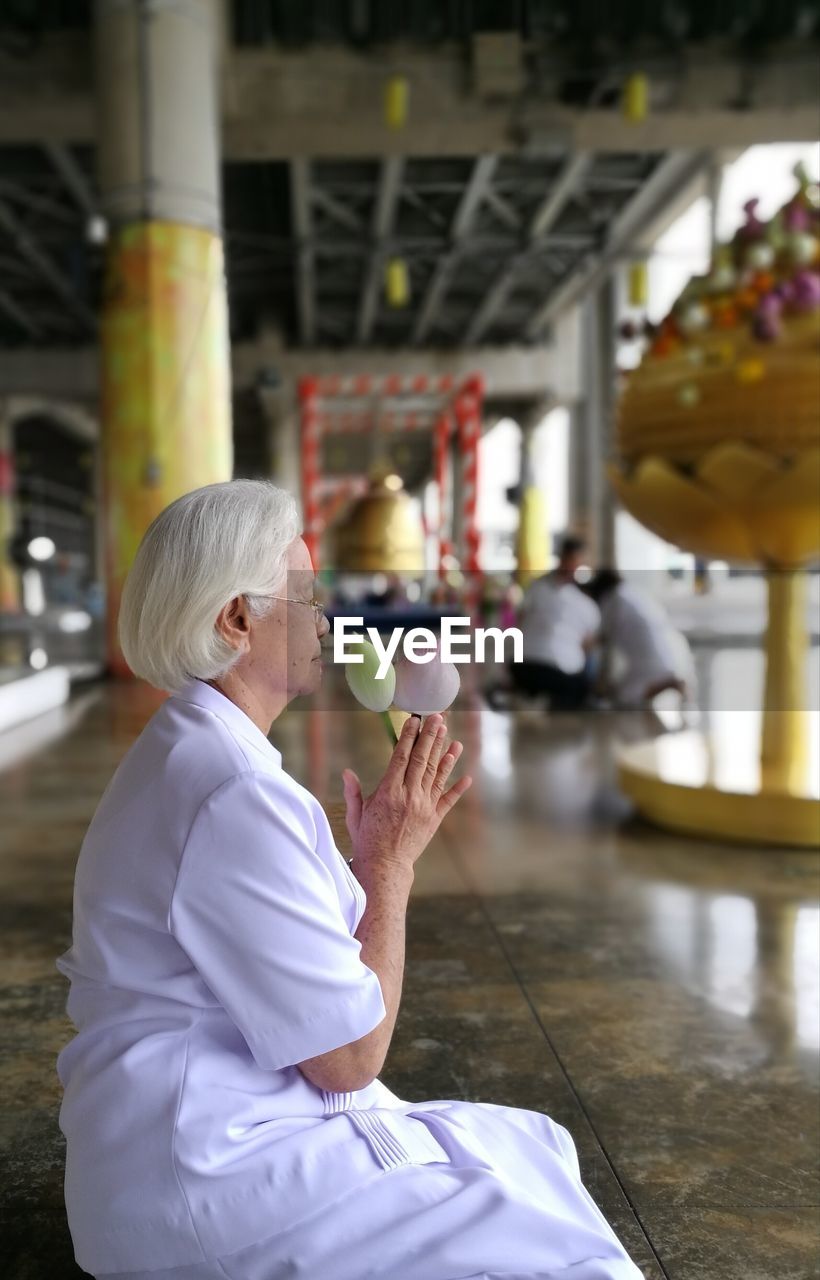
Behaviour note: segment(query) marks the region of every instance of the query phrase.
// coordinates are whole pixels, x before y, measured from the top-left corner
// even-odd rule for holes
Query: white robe
[[[364,893],[337,849],[320,804],[282,769],[280,754],[237,707],[207,684],[195,682],[160,709],[117,769],[82,844],[75,885],[73,946],[57,963],[71,981],[68,1009],[78,1031],[57,1062],[65,1091],[60,1121],[67,1140],[66,1203],[78,1263],[92,1274],[232,1280],[449,1280],[471,1276],[556,1277],[572,1266],[572,1280],[635,1280],[638,1274],[581,1183],[574,1148],[567,1132],[541,1114],[481,1104],[402,1101],[378,1081],[355,1093],[327,1093],[309,1084],[294,1064],[358,1039],[382,1021],[384,1008],[378,977],[363,964],[354,934],[366,905]]]
[[[685,638],[675,630],[660,603],[647,593],[635,588],[630,583],[620,583],[606,595],[601,605],[602,633],[615,650],[616,668],[614,673],[615,695],[618,704],[625,706],[639,706],[646,702],[646,691],[666,681],[682,680],[691,688],[694,683],[694,675],[689,648]]]
[[[526,661],[537,662],[553,666],[566,674],[577,674],[584,670],[587,659],[587,645],[600,629],[600,613],[598,607],[575,583],[564,581],[551,572],[535,580],[527,590],[521,609],[521,626],[523,638],[523,656]]]

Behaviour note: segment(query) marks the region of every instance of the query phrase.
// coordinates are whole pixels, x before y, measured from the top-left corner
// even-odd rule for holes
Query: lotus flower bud
[[[396,663],[396,676],[394,704],[401,709],[419,715],[427,715],[445,711],[453,702],[460,688],[460,676],[455,664],[442,661],[437,650],[431,661],[422,664],[411,662],[404,654]]]
[[[710,322],[710,313],[702,303],[695,302],[687,305],[677,318],[680,329],[687,336],[695,333],[708,327]]]
[[[763,298],[753,318],[752,330],[756,339],[763,342],[774,341],[779,337],[782,328],[781,313],[783,303],[781,297],[771,292]]]
[[[355,698],[362,706],[374,712],[385,712],[393,702],[396,685],[396,671],[389,665],[382,679],[377,676],[380,659],[373,645],[363,637],[350,638],[347,648],[350,653],[360,652],[364,660],[360,663],[346,662],[345,673],[348,685]]]
[[[776,255],[776,251],[773,245],[762,239],[750,245],[745,254],[745,265],[756,271],[767,270],[773,265]]]
[[[796,308],[801,311],[811,311],[820,306],[820,273],[803,270],[797,272],[794,278],[793,301]]]
[[[793,232],[787,238],[787,251],[792,261],[800,265],[808,264],[813,261],[817,246],[814,236],[808,232]]]
[[[733,289],[737,282],[737,273],[732,263],[724,258],[717,263],[710,276],[709,292],[713,294],[723,294]]]
[[[693,407],[699,403],[700,399],[700,391],[696,384],[692,383],[686,383],[680,389],[678,393],[678,399],[681,404],[686,407]]]

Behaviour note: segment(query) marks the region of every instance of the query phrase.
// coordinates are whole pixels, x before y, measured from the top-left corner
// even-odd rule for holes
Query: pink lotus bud
[[[820,273],[809,271],[804,269],[797,272],[794,278],[793,302],[796,308],[801,311],[811,311],[820,306]]]
[[[810,217],[809,210],[796,199],[788,205],[784,214],[784,226],[788,232],[804,232],[810,229]]]
[[[460,676],[455,664],[442,661],[437,650],[430,661],[423,664],[410,661],[404,654],[395,662],[396,682],[393,704],[402,710],[419,715],[427,715],[445,711],[457,696],[460,686]]]

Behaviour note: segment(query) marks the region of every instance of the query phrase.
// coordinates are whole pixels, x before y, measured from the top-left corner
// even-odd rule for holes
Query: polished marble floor
[[[454,716],[476,784],[420,863],[411,907],[405,997],[384,1080],[405,1098],[457,1097],[548,1111],[574,1133],[588,1186],[650,1280],[807,1280],[820,1274],[818,1052],[820,1037],[820,862],[817,855],[776,848],[750,850],[673,837],[636,822],[614,786],[613,747],[652,729],[643,717],[592,715],[548,720],[532,711],[501,715],[475,705]],[[76,1275],[61,1208],[61,1161],[54,1056],[67,1037],[63,982],[52,966],[69,938],[72,867],[86,825],[109,774],[157,703],[144,688],[112,685],[87,688],[67,707],[0,738],[0,910],[3,920],[0,972],[0,1116],[3,1280],[57,1280]],[[325,801],[342,842],[340,768],[351,764],[367,784],[377,780],[389,752],[379,720],[325,697],[326,707],[292,708],[273,729],[288,768]]]

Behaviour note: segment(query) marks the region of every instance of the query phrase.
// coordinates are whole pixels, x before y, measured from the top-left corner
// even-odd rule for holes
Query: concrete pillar
[[[570,408],[568,529],[572,532],[582,534],[591,544],[593,539],[591,512],[594,503],[591,495],[593,487],[590,463],[591,445],[590,415],[588,401],[586,397]]]
[[[267,426],[268,451],[271,461],[271,478],[276,484],[290,492],[299,503],[301,496],[300,426],[299,409],[294,387],[290,383],[274,390],[261,390],[259,394]]]
[[[606,479],[605,468],[612,449],[615,368],[614,359],[615,316],[614,283],[611,278],[606,280],[582,302],[581,383],[584,395],[572,415],[570,443],[570,526],[587,539],[590,560],[596,564],[613,564],[615,551],[614,523],[615,517],[614,498]]]
[[[116,621],[123,581],[145,528],[174,498],[203,484],[230,479],[232,464],[229,347],[219,195],[218,63],[222,33],[219,0],[97,0],[95,24],[100,184],[104,210],[110,225],[102,322],[102,429],[109,653],[112,670],[126,674],[116,642]]]

